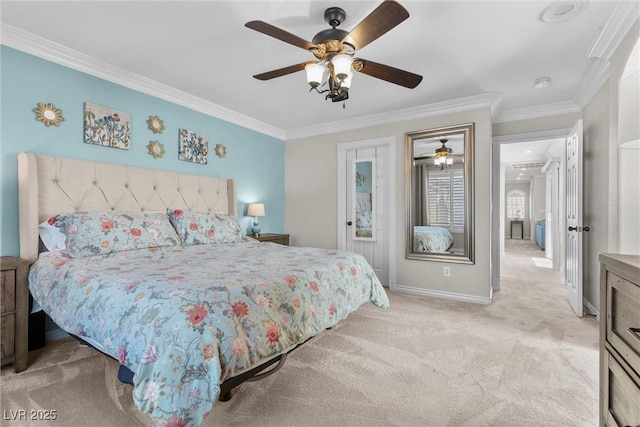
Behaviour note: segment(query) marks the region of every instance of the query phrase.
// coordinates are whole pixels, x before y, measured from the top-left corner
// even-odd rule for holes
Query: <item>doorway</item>
[[[564,230],[563,192],[562,169],[565,155],[565,142],[569,129],[556,130],[506,136],[494,138],[492,149],[492,221],[494,225],[492,235],[492,287],[494,291],[500,290],[501,260],[510,246],[505,247],[505,241],[515,242],[517,240],[529,242],[531,247],[536,249],[539,264],[550,264],[555,271],[561,271],[564,264],[562,236],[558,233],[551,235],[552,230]],[[557,165],[557,175],[553,175],[552,163]],[[552,197],[556,197],[556,202],[552,205]]]

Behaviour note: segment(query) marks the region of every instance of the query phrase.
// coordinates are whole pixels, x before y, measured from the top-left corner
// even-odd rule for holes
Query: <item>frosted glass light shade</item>
[[[307,81],[311,86],[315,87],[321,84],[323,80],[324,74],[326,70],[325,66],[319,63],[312,64],[305,65],[305,69],[307,74]]]
[[[350,88],[353,76],[353,72],[349,72],[347,76],[341,83],[341,87],[347,88],[348,89]]]
[[[350,56],[345,54],[341,54],[333,57],[331,60],[334,69],[334,73],[337,78],[341,80],[345,79],[351,71],[351,66],[354,59]]]
[[[265,209],[264,204],[260,203],[250,203],[248,207],[247,214],[249,216],[265,216]]]

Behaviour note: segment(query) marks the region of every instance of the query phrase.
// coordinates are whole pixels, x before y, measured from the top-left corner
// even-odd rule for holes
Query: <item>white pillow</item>
[[[48,223],[48,221],[44,221],[43,223],[39,224],[39,234],[40,238],[45,246],[49,252],[64,250],[66,249],[65,243],[66,237],[58,228]]]

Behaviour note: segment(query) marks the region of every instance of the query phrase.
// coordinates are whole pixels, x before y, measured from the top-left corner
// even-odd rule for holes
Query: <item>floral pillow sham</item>
[[[164,212],[108,211],[110,212],[87,212],[58,215],[49,219],[48,224],[57,227],[66,238],[66,249],[69,255],[74,258],[106,254],[136,249],[153,248],[164,246],[173,246],[181,244],[179,238]]]
[[[167,214],[171,223],[174,227],[184,246],[185,245],[223,243],[234,243],[243,239],[244,237],[238,221],[234,216],[218,213],[185,211],[183,210],[169,210]]]

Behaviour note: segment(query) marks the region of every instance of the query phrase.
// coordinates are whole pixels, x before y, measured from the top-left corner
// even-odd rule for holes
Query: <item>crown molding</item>
[[[573,102],[578,105],[583,109],[584,109],[600,89],[610,76],[609,61],[602,59],[598,59],[597,62],[592,65],[588,72],[586,77],[582,80],[573,98]]]
[[[609,62],[611,57],[621,42],[633,25],[640,17],[640,6],[637,0],[617,2],[605,25],[594,40],[587,54],[588,58],[601,58]]]
[[[349,119],[342,120],[327,124],[317,125],[287,131],[286,136],[286,141],[302,138],[346,131],[423,118],[438,115],[458,112],[488,107],[492,109],[492,114],[502,95],[496,92],[491,92],[483,94],[425,105]]]
[[[596,61],[591,67],[579,86],[573,98],[575,103],[584,109],[600,89],[610,76],[609,61],[624,38],[638,20],[640,16],[640,9],[638,1],[624,1],[616,4],[605,25],[595,38],[587,53],[587,57],[596,59]]]
[[[581,112],[581,107],[572,100],[553,103],[537,105],[529,107],[516,108],[503,111],[499,116],[494,119],[494,123],[500,123],[544,117]]]
[[[120,68],[41,37],[2,22],[1,43],[7,46],[58,64],[117,84],[205,114],[273,137],[281,140],[285,139],[285,131],[278,128],[174,88]]]

